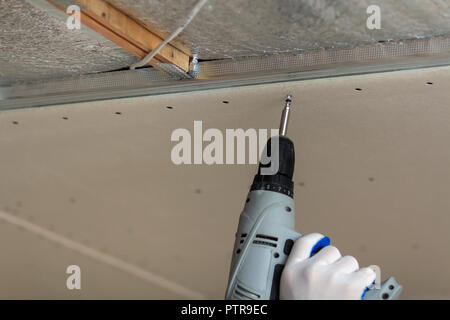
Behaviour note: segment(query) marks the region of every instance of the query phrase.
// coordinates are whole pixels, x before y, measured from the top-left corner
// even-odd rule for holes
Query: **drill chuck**
[[[258,172],[254,179],[251,187],[251,191],[260,190],[272,191],[281,193],[293,198],[293,176],[295,164],[295,157],[294,144],[290,139],[286,137],[291,106],[292,99],[292,95],[288,95],[285,101],[285,105],[282,114],[280,124],[280,135],[269,139],[266,145],[263,155],[266,155],[268,159],[272,159],[270,163],[264,164],[260,161]],[[264,176],[262,168],[271,168],[274,163],[271,163],[275,158],[277,162],[278,169],[276,173]],[[275,146],[274,150],[271,149]]]
[[[278,144],[278,171],[272,175],[263,175],[261,168],[270,167],[271,163],[266,164],[260,163],[259,166],[258,172],[255,176],[251,187],[251,191],[256,190],[264,190],[278,192],[293,197],[293,178],[295,163],[295,154],[293,142],[288,138],[284,136],[271,137],[266,145],[265,153],[271,160],[275,154],[273,154],[272,146]],[[273,139],[277,139],[279,143],[273,143]]]

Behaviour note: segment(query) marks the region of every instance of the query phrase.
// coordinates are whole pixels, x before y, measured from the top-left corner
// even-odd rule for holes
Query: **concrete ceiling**
[[[350,0],[245,0],[210,0],[190,26],[177,38],[203,59],[217,59],[285,53],[297,53],[302,51],[356,46],[390,40],[395,41],[450,34],[450,1],[444,0]],[[186,15],[198,0],[107,0],[112,4],[156,30],[169,35],[181,23]],[[382,21],[380,30],[368,30],[365,24],[369,15],[365,12],[370,5],[380,5]]]
[[[319,231],[329,236],[344,254],[356,255],[362,265],[381,265],[383,278],[393,274],[405,287],[404,298],[450,298],[450,224],[448,188],[450,181],[450,166],[448,89],[450,85],[450,68],[446,67],[225,89],[6,111],[0,112],[0,249],[2,256],[0,267],[0,298],[195,298],[200,296],[221,299],[224,295],[236,224],[256,167],[248,165],[210,166],[176,166],[170,161],[171,133],[176,128],[192,129],[194,120],[203,120],[203,128],[272,128],[278,125],[282,100],[287,92],[294,95],[294,109],[289,135],[295,142],[297,157],[295,175],[297,228],[304,233]],[[82,272],[82,290],[66,290],[66,267],[71,264],[80,265]]]
[[[313,0],[289,1],[267,0],[226,1],[210,0],[192,23],[176,40],[187,46],[202,59],[219,59],[285,53],[295,53],[311,50],[350,47],[390,40],[394,41],[450,34],[450,1],[442,0],[423,1],[419,0],[360,0],[356,1],[340,0]],[[114,70],[126,67],[138,59],[86,28],[72,31],[66,28],[66,16],[42,0],[0,0],[0,85],[8,85],[18,82],[60,78]],[[143,23],[162,36],[166,36],[182,23],[196,0],[107,0],[112,4]],[[380,5],[382,12],[382,30],[370,30],[366,29],[367,7],[374,4]]]
[[[7,85],[16,82],[21,82],[61,78],[101,72],[113,70],[127,66],[137,60],[134,56],[84,26],[81,30],[69,30],[66,25],[67,17],[64,13],[51,6],[44,0],[0,0],[0,85]]]

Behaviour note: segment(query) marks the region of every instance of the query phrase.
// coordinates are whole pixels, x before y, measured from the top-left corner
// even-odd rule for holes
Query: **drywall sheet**
[[[194,120],[203,120],[203,130],[210,128],[277,128],[284,97],[288,92],[294,95],[293,112],[288,133],[296,146],[295,195],[297,229],[303,233],[320,232],[329,236],[342,253],[356,256],[362,266],[374,264],[381,266],[383,278],[393,275],[405,286],[403,298],[450,298],[450,199],[448,192],[450,182],[449,67],[243,87],[37,108],[5,111],[0,112],[0,298],[50,299],[103,298],[223,298],[237,222],[256,168],[252,165],[174,165],[170,156],[174,144],[170,138],[174,129],[185,128],[193,132]],[[73,264],[81,267],[81,290],[68,290],[66,268]]]

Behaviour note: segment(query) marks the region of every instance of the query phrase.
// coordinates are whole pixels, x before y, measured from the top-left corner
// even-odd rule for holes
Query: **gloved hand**
[[[313,233],[299,238],[295,243],[288,258],[281,277],[280,290],[280,299],[299,300],[349,300],[362,299],[366,289],[376,280],[376,274],[371,268],[359,268],[357,260],[351,256],[342,257],[338,249],[333,246],[329,246],[329,239],[318,233]],[[316,249],[325,247],[315,254]]]

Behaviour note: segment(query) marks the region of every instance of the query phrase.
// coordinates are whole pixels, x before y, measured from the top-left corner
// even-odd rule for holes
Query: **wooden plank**
[[[118,45],[134,55],[142,59],[147,54],[144,50],[137,46],[136,46],[114,32],[107,28],[106,28],[97,21],[85,13],[82,13],[81,18],[81,22],[85,25],[92,29],[106,38],[114,42]]]
[[[93,19],[86,13],[82,12],[81,15],[81,22],[85,25],[92,29],[106,38],[112,41],[129,52],[141,59],[147,55],[147,52],[140,48],[141,47],[136,46],[111,30],[102,25],[97,21]],[[166,72],[159,68],[156,63],[161,61],[155,57],[148,63],[166,75]]]
[[[133,19],[103,0],[78,0],[79,3],[85,7],[84,11],[90,16],[137,46],[148,52],[150,52],[160,44],[163,40],[163,39],[151,32]],[[163,47],[157,56],[157,59],[174,64],[183,70],[188,72],[189,66],[189,56],[186,54],[169,44]]]
[[[93,30],[100,34],[104,37],[141,59],[147,55],[147,52],[116,33],[89,16],[85,11],[81,11],[81,22],[88,27]],[[65,12],[65,8],[64,8],[53,2],[49,0],[47,0],[50,4],[54,6],[58,9]],[[155,62],[162,62],[156,58],[155,58],[149,63],[156,68]]]
[[[135,18],[134,20],[152,33],[159,37],[159,38],[164,39],[168,36],[168,34],[163,32],[162,31],[157,29],[148,22]],[[183,52],[189,56],[192,57],[192,51],[187,47],[175,39],[170,42],[170,45],[174,47]],[[132,10],[125,7],[120,7],[120,10],[126,15],[131,17],[135,17],[136,16],[135,11]],[[173,30],[175,30],[178,26],[174,25],[173,26]]]
[[[119,10],[102,0],[78,0],[79,3],[85,7],[81,11],[81,22],[87,26],[139,58],[142,58],[159,45],[164,40],[159,37]],[[189,71],[189,55],[176,48],[170,44],[164,46],[155,58],[156,62],[165,62],[174,64],[184,71]],[[65,10],[50,0],[46,0],[50,3],[61,10]]]

